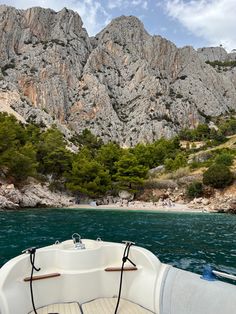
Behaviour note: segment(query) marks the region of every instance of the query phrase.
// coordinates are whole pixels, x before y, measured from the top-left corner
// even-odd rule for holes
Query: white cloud
[[[179,0],[168,0],[164,2],[167,14],[176,19],[194,34],[207,40],[210,46],[218,46],[221,44],[228,50],[236,49],[236,34],[235,30],[236,16],[236,0],[193,0],[189,1]]]
[[[148,8],[148,1],[143,1],[142,6],[143,9],[147,10]]]
[[[82,1],[73,1],[74,5],[74,6],[70,8],[78,12],[80,15],[88,32],[90,35],[94,35],[109,23],[111,17],[110,16],[105,9],[101,4],[99,1],[89,0],[84,0]]]
[[[99,0],[64,0],[59,1],[57,0],[0,0],[0,4],[5,4],[24,9],[31,7],[38,6],[44,7],[51,8],[57,11],[62,9],[64,7],[71,9],[78,12],[81,17],[85,27],[90,35],[94,35],[100,31],[104,27],[107,25],[111,18],[109,14],[101,4]]]
[[[123,0],[119,0],[113,1],[115,0],[109,0],[108,3],[108,8],[112,10],[112,9],[121,7],[123,3]]]
[[[142,0],[132,0],[131,3],[133,6],[140,6],[138,5],[142,4]]]
[[[163,32],[166,32],[168,29],[164,26],[159,29]]]
[[[112,9],[119,8],[131,8],[138,7],[146,10],[148,7],[148,0],[108,0],[108,8],[112,10]]]

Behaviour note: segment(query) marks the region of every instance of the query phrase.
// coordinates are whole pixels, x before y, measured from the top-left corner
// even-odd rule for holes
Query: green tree
[[[60,147],[56,149],[49,152],[44,156],[42,160],[44,173],[48,174],[52,174],[54,179],[58,179],[63,176],[68,172],[70,171],[72,162],[72,153],[70,152],[66,149],[62,147]]]
[[[78,155],[72,163],[72,170],[68,173],[67,178],[67,184],[68,189],[72,191],[81,195],[93,197],[97,197],[105,194],[111,187],[111,181],[109,171],[105,170],[104,166],[99,163],[98,161],[90,159],[85,158],[84,156]]]
[[[222,130],[218,130],[218,131],[213,128],[210,129],[208,125],[206,124],[200,124],[194,129],[189,129],[185,128],[180,131],[179,136],[181,140],[194,141],[200,141],[213,140],[211,141],[213,145],[219,145],[217,144],[222,143],[225,141],[225,137],[222,132]]]
[[[202,182],[196,181],[194,181],[188,185],[186,191],[186,193],[189,198],[193,198],[202,196],[203,192],[203,186]]]
[[[226,140],[226,138],[224,134],[222,134],[221,130],[218,130],[218,131],[213,128],[211,128],[210,131],[209,137],[212,141],[215,146],[221,144],[219,143],[224,143]]]
[[[30,142],[30,141],[27,137],[25,126],[18,121],[17,121],[15,117],[4,113],[0,113],[0,166],[1,172],[5,174],[5,176],[9,177],[14,178],[15,182],[23,181],[29,176],[35,176],[36,174],[37,161],[36,160],[36,152],[34,146]]]
[[[31,142],[32,144],[37,145],[40,139],[42,132],[38,126],[31,124],[27,124],[25,128],[26,136],[27,141]]]
[[[233,175],[229,168],[226,166],[222,164],[213,164],[213,165],[209,167],[203,175],[203,183],[206,185],[213,186],[211,187],[218,188],[223,188],[232,183],[233,179]]]
[[[236,119],[233,117],[231,117],[231,118],[227,120],[220,123],[219,125],[219,129],[221,133],[222,134],[226,136],[232,135],[236,133]]]
[[[51,128],[41,134],[39,140],[39,148],[38,146],[39,151],[46,152],[46,153],[53,150],[57,149],[59,147],[65,147],[65,142],[63,134],[57,129],[54,127]]]
[[[103,165],[108,170],[109,170],[110,175],[113,176],[115,175],[117,171],[115,162],[116,163],[121,157],[123,152],[119,145],[115,143],[107,143],[109,144],[102,145],[99,149],[97,153],[96,160]]]
[[[137,159],[132,153],[126,152],[121,158],[117,163],[116,161],[117,172],[116,176],[115,176],[120,188],[125,189],[129,189],[134,191],[138,188],[142,186],[147,175],[148,167],[139,164]]]
[[[179,139],[177,136],[175,139],[169,140],[162,138],[159,140],[151,144],[148,144],[146,147],[148,151],[147,153],[143,154],[143,160],[140,159],[140,164],[148,165],[149,168],[153,168],[159,165],[160,165],[164,164],[164,160],[167,158],[174,158],[176,154],[180,151],[180,144]],[[145,157],[147,158],[146,162],[144,163],[143,164]]]
[[[207,124],[199,124],[195,130],[193,130],[193,133],[195,137],[195,140],[204,140],[208,138],[209,138],[210,130]]]
[[[228,152],[223,152],[221,153],[215,157],[215,160],[214,160],[216,164],[219,164],[227,166],[231,166],[233,164],[234,156]]]
[[[187,165],[187,160],[185,154],[181,153],[178,153],[174,159],[168,158],[164,162],[166,170],[173,171],[178,169]]]
[[[153,166],[155,157],[154,154],[152,145],[148,144],[148,145],[140,143],[136,145],[131,151],[135,156],[136,157],[139,164],[144,165],[150,168]]]
[[[7,113],[0,113],[0,153],[2,153],[7,150],[14,147],[20,147],[20,146],[25,144],[26,140],[26,135],[24,127],[18,122],[14,116],[6,114]]]
[[[41,134],[39,138],[39,141],[37,145],[37,157],[39,164],[39,171],[43,174],[53,174],[55,169],[56,171],[55,176],[58,177],[59,175],[59,171],[60,167],[64,172],[65,164],[69,164],[70,160],[70,154],[66,152],[66,144],[62,133],[58,129],[54,128],[51,128]],[[65,153],[64,160],[63,159],[63,152]]]
[[[21,147],[17,150],[13,148],[11,148],[7,150],[1,155],[0,160],[0,164],[5,170],[5,174],[7,177],[11,177],[15,179],[17,183],[18,182],[26,180],[28,176],[35,176],[37,173],[36,169],[37,167],[36,152],[34,149],[33,145],[30,143],[26,143],[25,145]]]
[[[93,134],[92,133],[90,130],[86,129],[84,129],[81,134],[77,135],[72,138],[72,141],[76,144],[82,147],[86,147],[89,148],[95,155],[96,150],[97,150],[103,145],[103,141],[98,137]]]
[[[193,139],[192,130],[186,128],[181,130],[180,129],[179,136],[182,141],[183,140],[192,141]]]

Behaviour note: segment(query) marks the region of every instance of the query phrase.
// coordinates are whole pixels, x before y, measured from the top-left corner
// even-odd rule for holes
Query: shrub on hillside
[[[164,189],[173,189],[178,188],[178,187],[177,183],[173,180],[157,179],[150,179],[146,181],[145,181],[144,185],[144,189],[157,189],[161,190]]]
[[[229,168],[226,166],[222,164],[213,164],[213,165],[209,167],[203,175],[203,183],[206,185],[208,185],[215,188],[223,188],[232,183],[233,179],[233,175]]]
[[[190,172],[189,167],[183,167],[176,170],[177,171],[169,172],[167,173],[162,175],[161,178],[161,179],[166,180],[177,180],[183,177],[189,176],[190,174]]]
[[[232,154],[225,152],[220,154],[215,157],[215,163],[218,164],[224,165],[227,166],[231,166],[233,164],[234,156]]]
[[[186,193],[189,198],[193,198],[202,196],[203,194],[203,186],[202,182],[198,181],[194,181],[190,184],[189,184],[186,190]]]
[[[226,120],[226,121],[221,122],[219,125],[219,132],[220,130],[221,134],[223,134],[227,136],[232,135],[236,133],[236,120],[234,117],[230,117],[232,118]]]
[[[178,169],[186,166],[187,164],[187,159],[184,153],[178,153],[175,157],[174,159],[170,158],[165,159],[164,163],[166,171],[174,171]]]

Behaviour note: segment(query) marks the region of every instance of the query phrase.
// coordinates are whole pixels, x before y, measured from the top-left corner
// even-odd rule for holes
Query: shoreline
[[[114,210],[123,211],[121,210],[130,211],[138,211],[159,212],[173,212],[194,213],[210,213],[215,211],[210,211],[205,209],[199,208],[191,208],[186,204],[176,204],[173,206],[160,206],[147,204],[143,203],[145,204],[134,206],[136,205],[128,206],[119,206],[115,204],[107,205],[101,205],[93,206],[89,204],[77,204],[71,205],[65,208],[76,209],[89,209],[94,210],[98,209],[105,210]]]

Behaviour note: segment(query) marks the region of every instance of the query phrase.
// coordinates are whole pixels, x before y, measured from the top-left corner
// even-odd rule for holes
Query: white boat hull
[[[64,242],[36,250],[35,266],[42,269],[38,272],[34,271],[34,276],[39,276],[38,280],[33,280],[33,292],[36,309],[51,304],[76,302],[81,305],[92,300],[102,298],[112,298],[117,297],[120,283],[120,272],[115,269],[121,267],[123,252],[126,245],[101,241],[83,240],[86,248],[82,250],[76,249],[72,239]],[[218,281],[205,281],[198,275],[178,269],[162,263],[149,251],[133,245],[130,250],[129,258],[137,265],[137,271],[128,261],[124,265],[132,270],[124,271],[121,298],[139,305],[149,311],[158,314],[236,314],[236,286]],[[32,305],[28,278],[31,272],[31,266],[29,254],[23,254],[7,262],[0,270],[0,314],[26,314],[32,312]]]

